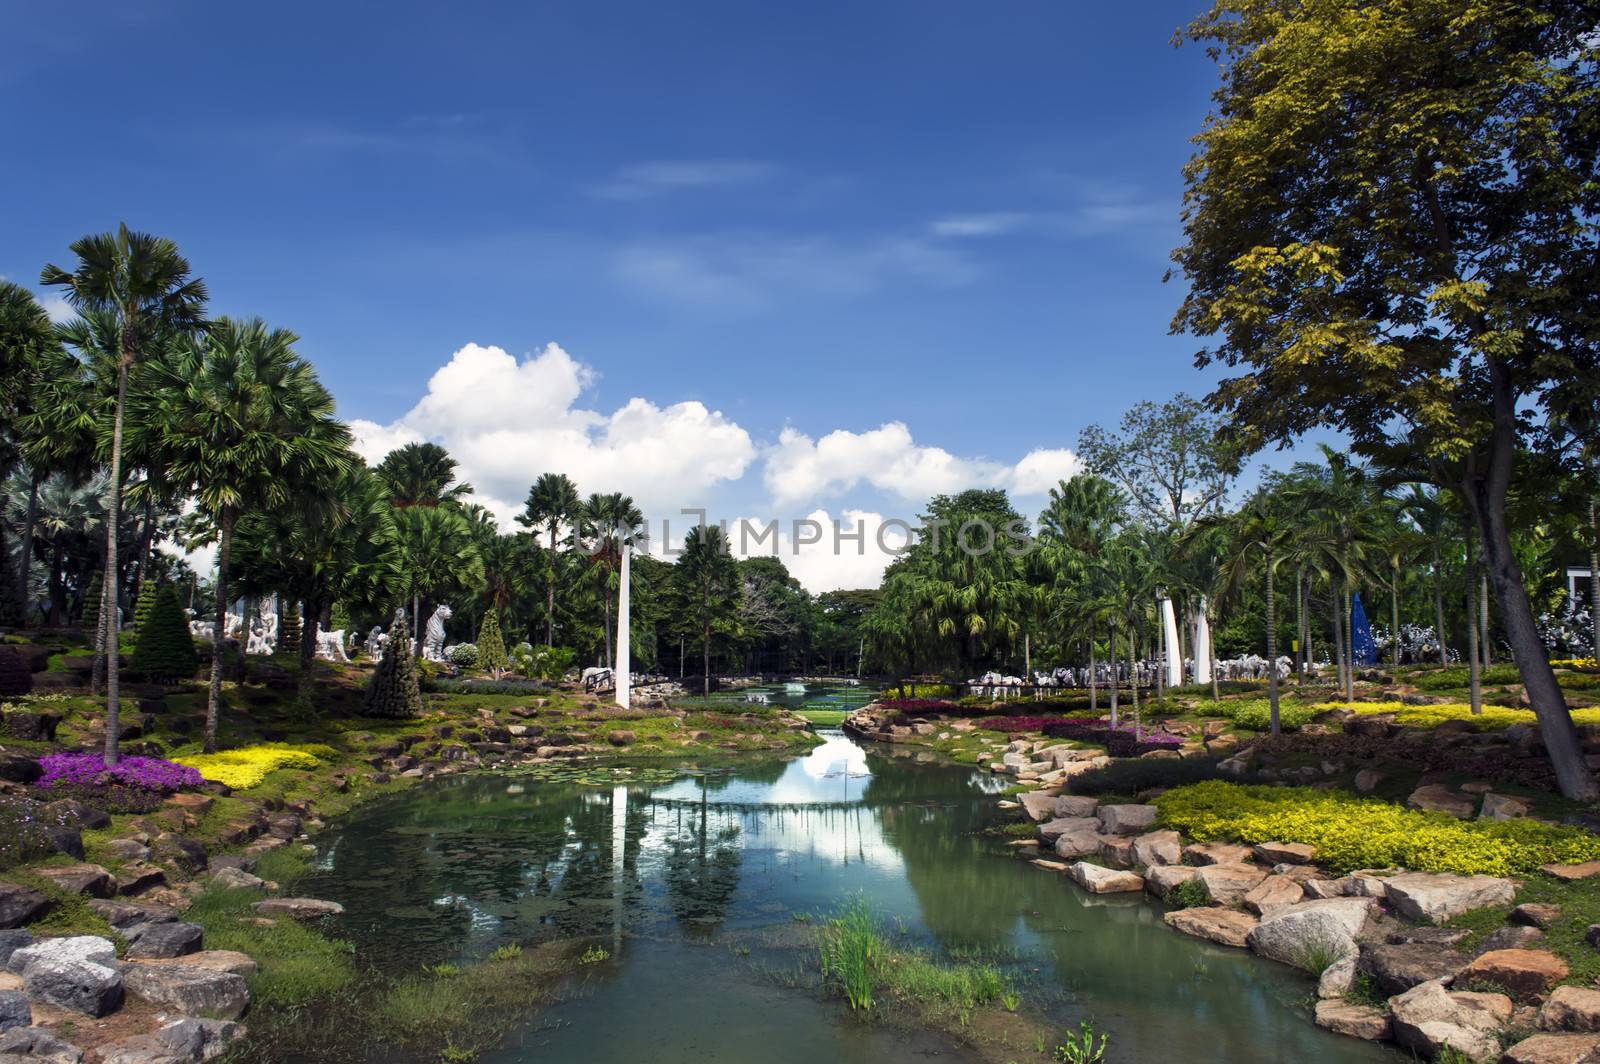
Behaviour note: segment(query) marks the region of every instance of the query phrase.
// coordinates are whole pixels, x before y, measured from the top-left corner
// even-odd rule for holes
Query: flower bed
[[[1531,873],[1546,862],[1572,863],[1600,859],[1600,837],[1579,828],[1549,825],[1526,819],[1503,821],[1459,821],[1445,814],[1412,811],[1384,801],[1317,789],[1241,785],[1222,781],[1208,781],[1171,790],[1153,800],[1160,811],[1160,823],[1198,841],[1224,839],[1250,843],[1277,841],[1305,843],[1316,847],[1316,863],[1338,874],[1364,868],[1404,867],[1413,870],[1506,876]]]
[[[55,753],[39,758],[43,774],[33,785],[44,800],[76,799],[109,812],[124,813],[149,812],[160,806],[167,795],[184,787],[195,787],[204,783],[201,775],[192,768],[163,759],[133,756],[121,758],[115,766],[108,766],[100,754],[78,753]]]
[[[1047,737],[1067,739],[1106,746],[1108,754],[1114,757],[1128,757],[1158,750],[1175,750],[1183,745],[1183,737],[1155,728],[1139,728],[1137,735],[1133,723],[1122,721],[1113,729],[1108,722],[1098,718],[1078,717],[1074,718],[1057,718],[1046,723],[1042,730]]]
[[[285,768],[314,769],[320,764],[319,756],[332,758],[337,752],[328,747],[316,744],[297,746],[274,743],[246,747],[209,754],[196,754],[181,756],[174,759],[178,764],[190,767],[206,779],[223,784],[234,790],[247,790],[261,784],[269,773]]]
[[[1567,669],[1579,672],[1592,673],[1600,673],[1600,662],[1593,657],[1574,659],[1557,659],[1550,662],[1552,667],[1560,669]]]
[[[1397,702],[1326,702],[1311,707],[1313,712],[1346,709],[1362,715],[1394,714],[1397,723],[1407,727],[1430,728],[1449,721],[1465,721],[1477,732],[1499,731],[1518,723],[1535,724],[1537,719],[1532,710],[1485,705],[1479,714],[1473,715],[1470,704],[1456,703],[1429,705],[1413,705]],[[1600,725],[1600,708],[1572,710],[1572,719],[1578,725]]]
[[[1062,719],[1058,717],[1014,716],[987,718],[977,726],[985,730],[1009,733],[1031,731],[1042,731],[1048,726]]]

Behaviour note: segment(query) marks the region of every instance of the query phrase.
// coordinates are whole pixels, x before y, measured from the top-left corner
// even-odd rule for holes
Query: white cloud
[[[619,200],[638,200],[674,191],[746,184],[766,179],[777,171],[770,163],[748,160],[690,160],[686,161],[655,161],[624,167],[608,180],[592,189],[593,194],[603,198]]]
[[[52,322],[59,324],[73,319],[77,314],[65,298],[59,295],[47,295],[38,301],[40,305]]]
[[[474,485],[477,499],[509,526],[536,475],[550,470],[570,475],[582,493],[619,490],[632,496],[647,513],[674,510],[726,481],[738,480],[755,456],[755,446],[745,429],[695,400],[663,406],[636,397],[609,414],[575,405],[597,375],[553,342],[535,356],[520,360],[498,347],[467,344],[430,378],[427,394],[407,414],[387,426],[361,420],[351,423],[358,453],[373,464],[395,446],[424,439],[440,442],[458,462],[460,478]]]
[[[1029,221],[1032,216],[1023,212],[1009,211],[956,215],[935,220],[930,227],[933,235],[943,237],[982,237],[1002,235],[1015,230]]]
[[[728,520],[725,527],[731,552],[738,558],[777,557],[800,583],[813,594],[834,590],[878,587],[884,570],[910,541],[910,531],[902,524],[871,510],[843,509],[836,516],[826,508],[818,508],[803,516],[776,521],[772,518],[743,517]],[[670,561],[690,526],[672,524],[672,544],[659,542],[660,525],[653,525],[649,552]]]
[[[949,493],[973,487],[1000,487],[1020,495],[1040,494],[1078,469],[1077,456],[1065,449],[1037,449],[1012,466],[983,458],[962,458],[936,446],[917,445],[904,422],[891,422],[863,433],[838,429],[816,440],[792,428],[784,428],[776,447],[767,454],[763,472],[765,485],[779,504],[805,501],[849,491],[862,484],[893,493],[908,501],[921,502],[936,494]]]

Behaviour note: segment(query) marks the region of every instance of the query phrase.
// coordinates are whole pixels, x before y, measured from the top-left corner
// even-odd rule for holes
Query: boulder
[[[1511,1046],[1500,1059],[1500,1064],[1589,1064],[1600,1059],[1600,1034],[1542,1033],[1524,1039]]]
[[[1466,967],[1469,959],[1453,950],[1440,945],[1420,943],[1408,944],[1392,944],[1362,943],[1359,948],[1358,969],[1371,977],[1386,997],[1401,994],[1421,983],[1433,980],[1450,980]]]
[[[1057,798],[1039,791],[1033,791],[1022,794],[1018,799],[1021,806],[1030,819],[1036,822],[1046,820],[1058,815],[1055,810]]]
[[[1533,949],[1544,938],[1543,932],[1537,928],[1525,925],[1498,928],[1478,942],[1471,952],[1474,958],[1490,952],[1511,949]]]
[[[1406,872],[1384,879],[1388,902],[1402,916],[1415,922],[1440,922],[1465,912],[1485,907],[1512,904],[1515,888],[1509,879],[1479,875],[1462,876],[1445,873]]]
[[[109,939],[96,936],[73,936],[42,939],[32,945],[17,949],[12,954],[7,963],[8,970],[25,976],[28,968],[37,963],[45,961],[64,961],[87,962],[114,967],[117,959],[115,946]]]
[[[1402,1046],[1431,1057],[1438,1056],[1447,1046],[1475,1060],[1490,1059],[1499,1054],[1498,1032],[1511,1017],[1513,1006],[1509,998],[1499,994],[1448,993],[1440,981],[1433,979],[1389,999],[1394,1038]]]
[[[1354,778],[1354,787],[1357,793],[1364,794],[1371,794],[1385,778],[1384,774],[1371,769],[1359,770]]]
[[[104,844],[102,850],[120,861],[142,862],[150,857],[150,848],[134,838],[112,840]]]
[[[0,780],[21,784],[29,784],[41,777],[43,770],[37,759],[23,754],[0,751]]]
[[[0,990],[0,1033],[16,1028],[29,1026],[33,1023],[31,1009],[26,993],[14,990]]]
[[[1144,885],[1142,878],[1135,873],[1110,869],[1080,861],[1069,867],[1066,875],[1089,893],[1115,893],[1141,891]]]
[[[244,1028],[232,1021],[192,1018],[181,1018],[166,1024],[156,1031],[155,1037],[179,1054],[184,1059],[190,1061],[209,1061],[221,1055],[233,1041],[244,1033]]]
[[[1047,841],[1052,841],[1062,835],[1070,833],[1078,833],[1099,834],[1099,819],[1092,817],[1076,817],[1066,818],[1058,817],[1041,823],[1038,829],[1040,836]]]
[[[1163,919],[1166,924],[1179,932],[1228,946],[1246,947],[1248,936],[1257,924],[1256,917],[1236,910],[1213,907],[1196,907],[1176,910],[1164,914]]]
[[[1125,836],[1101,836],[1098,858],[1109,867],[1120,869],[1128,869],[1134,867],[1134,840]]]
[[[1600,873],[1600,860],[1577,864],[1548,864],[1540,866],[1540,870],[1557,878],[1568,881],[1575,881],[1589,878]]]
[[[18,928],[43,916],[51,906],[49,900],[40,892],[12,883],[0,882],[0,929]]]
[[[214,873],[211,879],[211,884],[227,889],[250,890],[260,890],[265,888],[265,881],[249,872],[233,867],[224,867]]]
[[[236,974],[199,967],[173,964],[169,965],[129,965],[123,976],[128,992],[154,1004],[170,1006],[184,1013],[224,1019],[237,1019],[247,1009],[249,997],[244,978]]]
[[[189,875],[206,869],[207,865],[207,855],[205,847],[197,841],[172,832],[163,832],[155,837],[151,845],[152,853],[157,860]]]
[[[1181,858],[1181,840],[1177,831],[1159,830],[1146,833],[1135,838],[1132,845],[1132,862],[1135,867],[1149,867],[1177,864]]]
[[[1529,816],[1534,808],[1528,799],[1514,796],[1503,795],[1491,792],[1483,795],[1479,819],[1501,821]]]
[[[0,1033],[0,1060],[10,1064],[14,1061],[29,1064],[81,1064],[85,1055],[81,1049],[55,1037],[53,1033],[43,1027],[27,1026]]]
[[[123,979],[114,967],[82,960],[43,959],[29,963],[23,975],[27,996],[32,1001],[97,1017],[110,1013],[121,1005],[123,996]]]
[[[1259,844],[1254,847],[1254,855],[1256,860],[1268,866],[1280,864],[1312,864],[1315,856],[1315,848],[1307,844],[1295,843],[1268,842]]]
[[[25,929],[12,929],[0,931],[0,970],[9,970],[9,961],[15,951],[35,944],[33,935]]]
[[[1055,841],[1054,846],[1055,854],[1064,859],[1074,859],[1090,855],[1098,854],[1101,836],[1097,832],[1084,829],[1078,829],[1061,835]]]
[[[1354,987],[1357,973],[1357,956],[1348,955],[1335,961],[1323,970],[1318,979],[1317,995],[1319,999],[1343,997]]]
[[[1338,998],[1318,1000],[1315,1009],[1315,1021],[1318,1026],[1342,1035],[1376,1041],[1388,1040],[1391,1036],[1391,1023],[1388,1014],[1370,1006],[1347,1002]]]
[[[1250,861],[1254,855],[1252,847],[1238,844],[1215,842],[1192,844],[1183,848],[1182,857],[1188,863],[1200,866],[1219,864],[1241,864]]]
[[[1600,1033],[1600,990],[1574,986],[1558,986],[1551,994],[1539,1011],[1538,1026],[1543,1030],[1591,1033]]]
[[[204,930],[198,923],[168,922],[136,924],[124,931],[124,936],[130,944],[126,956],[131,959],[148,958],[174,958],[198,952],[202,945]]]
[[[1269,875],[1243,895],[1242,901],[1245,907],[1252,912],[1262,915],[1304,900],[1304,892],[1300,884],[1286,875]]]
[[[1150,893],[1163,898],[1171,891],[1181,884],[1188,881],[1198,875],[1198,869],[1190,866],[1180,865],[1160,865],[1148,867],[1145,871],[1146,888]]]
[[[116,892],[115,881],[106,869],[96,864],[80,863],[75,864],[41,867],[34,870],[36,874],[50,882],[65,893],[91,896],[97,898],[111,898]]]
[[[247,954],[230,950],[209,950],[173,958],[152,958],[133,961],[141,965],[196,967],[248,977],[255,974],[259,969],[257,962]]]
[[[142,923],[170,922],[177,918],[173,910],[162,906],[141,904],[122,901],[93,899],[88,902],[90,909],[104,919],[113,927],[119,929]]]
[[[1430,784],[1418,788],[1407,798],[1407,806],[1420,811],[1439,812],[1461,819],[1471,819],[1477,811],[1479,801],[1475,795],[1463,793],[1445,784]]]
[[[1375,910],[1376,904],[1372,899],[1339,898],[1307,901],[1277,910],[1264,917],[1251,933],[1249,945],[1258,954],[1280,962],[1318,971],[1327,963],[1356,952],[1355,939]]]
[[[1072,818],[1095,817],[1100,800],[1089,796],[1069,795],[1061,795],[1056,797],[1054,815],[1063,818]]]
[[[338,915],[344,912],[343,906],[336,902],[307,898],[272,898],[253,903],[252,908],[257,914],[270,917],[279,916],[286,916],[298,919],[314,919],[332,915]]]
[[[1554,985],[1567,977],[1569,969],[1565,961],[1549,951],[1522,949],[1502,949],[1484,953],[1473,960],[1457,977],[1457,982],[1468,983],[1480,981],[1491,982],[1505,989],[1519,1000],[1531,1000],[1543,997]]]
[[[1101,805],[1096,812],[1105,834],[1133,835],[1147,832],[1154,828],[1158,811],[1156,806],[1149,805],[1118,804],[1120,805]]]
[[[1197,870],[1197,878],[1205,887],[1208,897],[1215,902],[1227,905],[1240,901],[1247,893],[1267,878],[1266,870],[1252,865],[1234,864],[1205,865]]]
[[[99,1064],[192,1064],[193,1058],[182,1055],[180,1051],[168,1045],[153,1034],[135,1036],[100,1046],[98,1050]]]
[[[1508,922],[1515,924],[1536,927],[1542,930],[1548,930],[1562,914],[1559,906],[1549,904],[1525,903],[1516,906],[1508,916]]]

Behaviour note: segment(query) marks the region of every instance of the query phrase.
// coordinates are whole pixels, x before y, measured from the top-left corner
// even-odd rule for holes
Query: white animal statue
[[[381,660],[383,648],[389,637],[380,625],[375,625],[369,632],[365,642],[365,651],[368,657],[374,661]]]
[[[443,652],[445,636],[445,622],[453,616],[453,612],[449,604],[440,604],[427,622],[423,640],[423,656],[425,660],[442,663],[446,660]]]
[[[316,656],[325,660],[345,663],[349,663],[349,659],[344,648],[345,630],[323,631],[319,628],[316,635]]]

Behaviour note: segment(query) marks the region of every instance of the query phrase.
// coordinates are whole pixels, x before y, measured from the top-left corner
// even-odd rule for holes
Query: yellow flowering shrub
[[[194,768],[207,780],[221,783],[234,790],[247,790],[259,785],[269,773],[285,768],[314,769],[319,765],[321,757],[334,757],[338,755],[332,748],[322,744],[293,745],[281,743],[266,743],[208,754],[195,754],[172,757],[173,762]]]
[[[1460,821],[1445,814],[1414,811],[1381,800],[1316,789],[1249,786],[1214,780],[1173,789],[1155,799],[1161,824],[1199,841],[1224,839],[1253,844],[1274,840],[1314,845],[1318,864],[1338,874],[1362,868],[1404,867],[1412,870],[1497,875],[1526,874],[1549,862],[1572,863],[1600,859],[1600,837],[1574,827],[1548,825],[1525,819],[1502,821]]]
[[[1600,662],[1593,656],[1585,658],[1571,659],[1558,659],[1550,661],[1551,667],[1567,669],[1583,672],[1600,672]]]
[[[1411,705],[1398,702],[1325,702],[1312,707],[1318,712],[1337,709],[1348,709],[1359,715],[1395,714],[1396,722],[1407,727],[1431,728],[1447,721],[1462,720],[1472,725],[1474,730],[1481,732],[1502,730],[1516,723],[1536,724],[1536,715],[1530,710],[1484,705],[1478,715],[1472,714],[1470,704]],[[1572,718],[1576,724],[1600,724],[1600,708],[1572,710]]]

